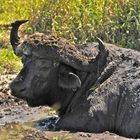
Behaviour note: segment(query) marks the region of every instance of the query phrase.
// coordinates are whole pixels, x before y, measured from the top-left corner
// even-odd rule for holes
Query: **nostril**
[[[22,92],[26,90],[26,89],[27,88],[23,88],[18,91]]]

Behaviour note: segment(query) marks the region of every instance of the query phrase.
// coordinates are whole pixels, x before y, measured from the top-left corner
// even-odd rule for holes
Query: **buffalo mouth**
[[[24,96],[27,94],[27,93],[25,88],[20,89],[19,91],[14,90],[13,91],[11,87],[11,95],[12,95],[17,98],[21,99],[27,102],[27,104],[31,107],[35,107],[39,106],[44,105],[44,101],[43,103],[41,100],[29,97]]]
[[[39,98],[41,99],[37,98],[26,98],[25,100],[30,107],[34,107],[43,106],[49,105],[47,102],[47,105],[45,101],[44,98],[43,99]]]
[[[15,86],[13,82],[10,84],[11,91],[11,95],[12,95],[17,98],[21,99],[27,102],[27,103],[30,107],[34,107],[46,105],[45,100],[44,102],[44,97],[43,99],[39,98],[37,98],[29,96],[27,96],[31,94],[26,90],[27,89],[23,87],[19,89],[15,88],[16,87],[18,86]]]
[[[39,103],[32,101],[34,100],[27,98],[29,99],[26,99],[27,104],[31,107],[36,107],[40,105],[41,104],[37,104]]]
[[[24,93],[26,92],[26,88],[24,87],[20,88],[16,88],[17,86],[15,88],[15,85],[13,81],[11,84],[10,82],[11,95],[15,96],[16,97],[21,99],[25,99],[24,95],[26,95]]]

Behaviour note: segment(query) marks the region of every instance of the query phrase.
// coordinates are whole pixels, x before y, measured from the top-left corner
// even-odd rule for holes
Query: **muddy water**
[[[56,129],[55,130],[55,125],[57,122],[59,118],[57,117],[59,116],[49,116],[51,117],[47,117],[44,119],[36,121],[33,122],[33,127],[34,127],[42,131],[55,131]]]
[[[32,108],[30,109],[29,107],[23,108],[23,105],[22,107],[18,106],[15,106],[11,108],[5,108],[0,111],[1,112],[0,125],[3,125],[7,123],[16,122],[22,123],[30,126],[35,127],[41,130],[47,130],[51,129],[52,130],[54,126],[54,124],[57,120],[58,119],[57,115],[54,115],[54,112],[49,109],[44,107],[45,108]],[[51,115],[53,116],[50,116]]]

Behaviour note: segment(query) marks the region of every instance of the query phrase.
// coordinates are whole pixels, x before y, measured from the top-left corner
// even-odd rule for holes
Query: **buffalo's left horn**
[[[97,40],[99,44],[98,47],[99,45],[99,50],[100,50],[98,59],[99,59],[98,63],[98,67],[101,68],[104,64],[105,66],[105,64],[107,60],[108,52],[106,48],[105,43],[99,38],[97,38]]]
[[[22,24],[28,21],[29,20],[18,20],[13,23],[11,23],[12,28],[11,30],[10,37],[10,41],[14,52],[16,55],[16,50],[17,46],[20,44],[20,39],[18,35],[18,30],[21,24]]]

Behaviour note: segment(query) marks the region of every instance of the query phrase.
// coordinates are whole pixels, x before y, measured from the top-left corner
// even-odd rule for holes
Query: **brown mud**
[[[126,140],[129,138],[125,138],[108,132],[100,133],[102,134],[86,133],[82,132],[72,133],[65,131],[46,131],[49,130],[47,128],[48,126],[53,128],[54,126],[48,123],[46,127],[44,127],[47,122],[43,121],[49,116],[53,116],[52,123],[56,122],[55,111],[54,111],[48,107],[38,107],[32,108],[27,105],[25,101],[19,99],[12,96],[9,88],[9,84],[12,79],[17,75],[12,73],[7,72],[3,72],[5,73],[0,74],[0,140]],[[36,124],[41,124],[40,126]]]

